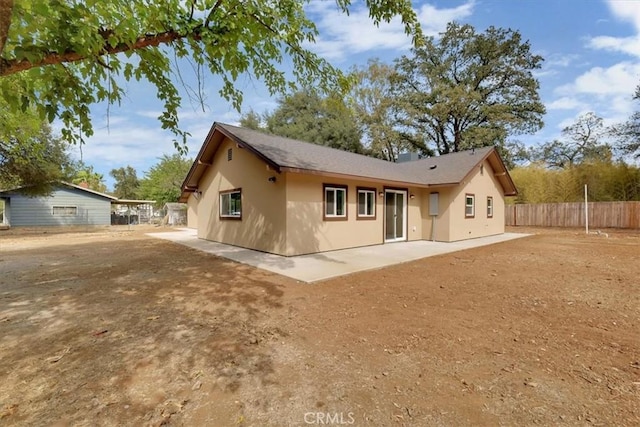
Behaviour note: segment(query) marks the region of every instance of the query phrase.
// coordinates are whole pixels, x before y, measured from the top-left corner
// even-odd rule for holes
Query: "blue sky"
[[[438,0],[413,2],[426,34],[436,36],[452,21],[471,24],[480,32],[492,25],[517,30],[530,42],[532,51],[545,59],[542,69],[535,72],[540,84],[540,94],[547,108],[544,128],[535,134],[518,136],[527,145],[543,142],[558,136],[562,128],[571,123],[582,113],[593,111],[608,123],[625,120],[640,104],[631,98],[640,81],[640,0],[478,0],[472,1]],[[172,135],[162,131],[156,119],[163,105],[156,100],[154,88],[144,82],[129,82],[127,96],[120,106],[112,106],[107,115],[107,107],[99,105],[92,108],[95,133],[82,148],[84,161],[104,175],[109,188],[113,188],[113,181],[108,173],[113,168],[130,165],[137,169],[140,178],[163,153],[173,153]],[[332,1],[312,0],[307,9],[321,31],[316,44],[309,47],[340,68],[347,70],[354,65],[365,65],[368,59],[376,57],[390,63],[401,55],[409,53],[410,43],[398,21],[375,28],[361,2],[356,0],[350,16],[340,14]],[[219,82],[215,76],[209,74],[205,79],[206,111],[185,98],[181,116],[181,127],[192,134],[189,144],[190,157],[197,153],[213,121],[237,123],[240,115],[228,102],[218,96]],[[242,76],[237,83],[244,92],[243,111],[251,109],[260,112],[276,107],[276,98],[269,95],[260,82],[248,76]],[[74,148],[75,155],[79,157],[79,148]]]

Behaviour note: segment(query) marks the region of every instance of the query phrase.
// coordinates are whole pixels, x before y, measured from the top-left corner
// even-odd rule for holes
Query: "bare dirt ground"
[[[0,425],[198,425],[223,426],[394,425],[640,425],[640,233],[612,232],[609,237],[584,235],[580,230],[533,230],[533,237],[436,257],[308,285],[160,240],[149,238],[139,228],[75,233],[0,232]]]

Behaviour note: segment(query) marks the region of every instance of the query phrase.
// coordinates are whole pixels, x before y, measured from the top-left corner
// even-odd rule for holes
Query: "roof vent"
[[[428,168],[431,170],[433,170],[437,168],[437,165],[432,165]]]

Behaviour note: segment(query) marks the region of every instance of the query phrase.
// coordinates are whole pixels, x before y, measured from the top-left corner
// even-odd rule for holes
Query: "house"
[[[214,123],[183,184],[180,202],[187,203],[188,227],[196,228],[200,238],[287,256],[403,241],[430,240],[449,242],[504,233],[504,196],[516,195],[516,189],[497,151],[490,147],[400,163],[395,163],[220,123]]]
[[[0,202],[3,212],[1,221],[5,227],[30,226],[88,225],[110,225],[110,217],[111,203],[118,198],[69,183],[60,183],[54,187],[53,191],[49,196],[41,197],[32,197],[20,193],[19,189],[0,191]]]

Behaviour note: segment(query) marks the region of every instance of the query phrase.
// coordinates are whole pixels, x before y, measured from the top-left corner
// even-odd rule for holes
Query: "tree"
[[[22,187],[23,192],[32,195],[48,195],[53,189],[53,184],[60,181],[65,181],[70,178],[73,170],[73,164],[68,152],[68,145],[59,138],[53,135],[50,126],[42,121],[29,110],[24,113],[13,114],[7,110],[0,108],[0,189],[9,189]]]
[[[584,200],[584,184],[588,185],[589,200],[594,201],[635,201],[640,200],[640,168],[620,162],[615,162],[595,160],[590,162],[580,163],[570,168],[562,169],[549,169],[539,162],[535,162],[525,167],[518,167],[511,171],[511,175],[518,189],[517,203],[542,203],[575,202]]]
[[[115,180],[113,195],[120,199],[134,199],[138,196],[138,192],[140,184],[138,179],[136,170],[132,166],[127,166],[111,170],[110,174]]]
[[[87,165],[82,161],[80,161],[74,165],[75,172],[72,179],[73,184],[79,185],[98,192],[105,193],[107,189],[103,175],[95,171],[93,166]]]
[[[169,155],[165,154],[160,158],[158,163],[150,168],[145,174],[145,177],[141,180],[139,189],[140,195],[143,199],[156,201],[156,205],[161,207],[168,202],[177,202],[181,192],[181,186],[192,164],[192,160],[186,159],[178,154]]]
[[[248,112],[242,115],[239,122],[240,126],[248,129],[257,130],[264,130],[262,123],[262,117],[251,108]]]
[[[364,149],[361,143],[361,134],[357,126],[352,112],[340,96],[332,95],[323,98],[315,91],[308,89],[293,94],[280,99],[278,108],[269,114],[265,114],[267,127],[267,131],[276,135],[292,138],[353,152],[363,153]]]
[[[529,41],[523,42],[519,31],[490,27],[484,33],[477,33],[472,26],[450,23],[438,41],[432,37],[425,39],[423,44],[412,49],[413,57],[404,56],[396,61],[396,72],[394,83],[403,131],[415,147],[427,154],[437,153],[442,154],[488,145],[503,146],[510,135],[535,132],[543,126],[542,118],[545,110],[538,93],[539,84],[531,72],[541,67],[542,57],[531,54]]]
[[[355,68],[351,74],[355,81],[351,93],[351,102],[356,120],[362,132],[366,144],[372,155],[389,161],[396,161],[400,153],[408,150],[412,147],[397,129],[397,121],[395,117],[395,98],[391,81],[394,71],[393,67],[376,59],[368,61],[367,67]]]
[[[99,101],[118,102],[126,92],[122,81],[145,80],[155,86],[158,98],[164,103],[164,110],[159,117],[162,127],[171,130],[184,141],[188,134],[179,129],[178,114],[181,98],[172,77],[173,71],[179,76],[180,66],[171,64],[171,58],[190,60],[198,69],[205,68],[224,80],[220,95],[239,109],[243,93],[233,84],[240,75],[248,73],[263,81],[271,93],[282,92],[291,87],[291,83],[280,66],[288,57],[293,79],[306,84],[313,82],[323,89],[335,88],[338,83],[344,82],[339,71],[305,47],[318,35],[316,26],[305,14],[306,1],[298,0],[217,0],[143,0],[78,1],[0,0],[0,99],[6,99],[14,110],[30,105],[51,121],[58,116],[64,124],[63,137],[74,140],[93,133],[88,105]],[[366,0],[371,17],[375,24],[400,16],[406,32],[415,40],[420,33],[418,21],[409,1]],[[20,80],[19,91],[12,91],[5,83],[4,76],[14,75]],[[345,13],[349,13],[351,0],[336,0],[337,6]]]
[[[586,161],[599,161],[606,160],[611,161],[612,157],[611,147],[602,141],[606,134],[606,130],[603,124],[603,120],[592,112],[580,116],[575,123],[564,128],[561,134],[561,138],[547,142],[538,147],[534,151],[534,157],[544,162],[551,167],[556,168],[562,168],[571,167],[579,163]]]
[[[632,155],[636,158],[640,158],[640,110],[631,115],[627,121],[611,127],[610,133],[617,142],[615,147],[624,155]],[[634,95],[634,100],[640,100],[640,86],[638,86]]]

